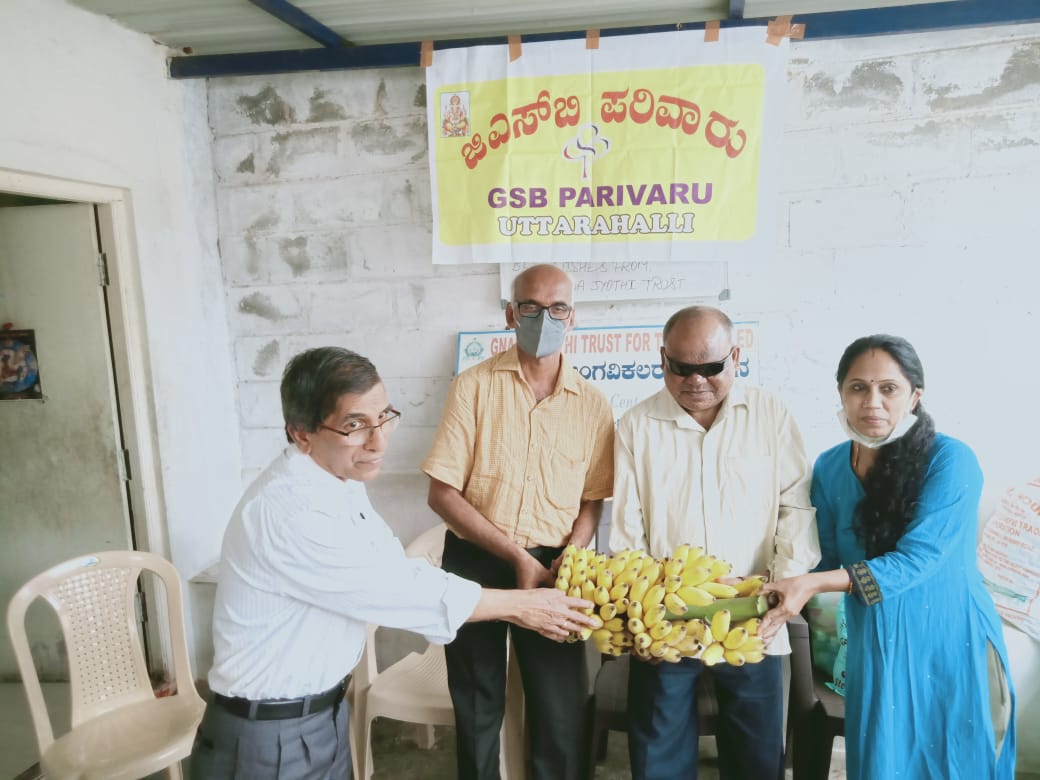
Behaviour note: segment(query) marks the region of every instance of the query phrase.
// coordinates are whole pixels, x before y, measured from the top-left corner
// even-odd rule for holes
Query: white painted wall
[[[841,350],[855,337],[880,330],[904,335],[917,346],[928,373],[927,403],[942,430],[970,442],[988,475],[981,515],[988,516],[1002,490],[1040,471],[1040,417],[1030,411],[1040,391],[1040,368],[1033,357],[1040,270],[1035,239],[1040,148],[1040,25],[794,44],[789,74],[781,204],[776,255],[767,262],[749,262],[731,267],[732,298],[722,305],[735,319],[760,321],[762,382],[784,396],[798,418],[813,456],[839,440],[833,373]],[[278,375],[287,358],[302,348],[324,344],[347,345],[373,358],[404,415],[382,478],[372,486],[373,501],[406,542],[433,522],[418,466],[430,444],[452,370],[455,331],[501,327],[496,266],[434,267],[430,264],[430,211],[422,71],[407,69],[212,80],[209,93],[221,245],[238,376],[245,477],[252,477],[283,445],[277,395]],[[1017,633],[1012,640],[1019,699],[1022,769],[1040,769],[1040,749],[1029,736],[1040,731],[1040,685],[1034,672],[1040,654],[1037,643]],[[581,305],[578,316],[583,325],[661,323],[677,306],[671,302]]]
[[[228,515],[239,495],[240,453],[222,275],[217,250],[210,133],[206,121],[206,87],[202,82],[170,82],[166,77],[166,50],[143,36],[59,0],[3,0],[0,11],[0,167],[129,189],[145,312],[165,516],[172,560],[186,579],[212,561]]]

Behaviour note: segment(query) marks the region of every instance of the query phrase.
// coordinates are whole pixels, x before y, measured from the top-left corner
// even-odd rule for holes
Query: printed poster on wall
[[[507,45],[437,50],[426,75],[433,216],[433,262],[442,264],[484,262],[510,263],[615,261],[669,262],[764,259],[773,244],[778,152],[788,45],[767,45],[765,27],[721,29],[719,41],[705,43],[703,30],[600,38],[598,49],[588,49],[583,39],[522,44],[522,56],[511,62]]]
[[[592,327],[574,328],[567,336],[564,352],[571,365],[605,394],[617,419],[628,409],[664,387],[660,353],[663,325],[646,326]],[[507,350],[515,344],[515,333],[511,330],[463,331],[458,334],[456,374],[494,355]],[[738,380],[759,384],[759,368],[757,352],[758,322],[735,322],[735,344],[741,348],[736,373]]]

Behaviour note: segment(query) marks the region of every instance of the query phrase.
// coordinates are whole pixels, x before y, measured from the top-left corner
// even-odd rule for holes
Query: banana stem
[[[684,620],[695,619],[710,620],[718,612],[725,609],[730,611],[732,621],[742,621],[764,615],[770,609],[767,597],[763,595],[718,599],[714,603],[704,606],[689,606],[684,614],[676,614],[669,611],[665,613],[667,620]]]

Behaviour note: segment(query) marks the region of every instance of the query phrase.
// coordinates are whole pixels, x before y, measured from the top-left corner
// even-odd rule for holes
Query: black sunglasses
[[[735,348],[731,348],[729,352],[722,360],[699,364],[684,363],[675,360],[667,355],[662,346],[661,354],[670,373],[680,377],[686,378],[696,374],[706,378],[714,377],[723,371],[726,363],[732,355]]]

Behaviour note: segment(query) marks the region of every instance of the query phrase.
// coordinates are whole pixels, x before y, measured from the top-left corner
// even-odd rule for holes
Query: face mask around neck
[[[543,310],[538,317],[524,317],[517,315],[515,319],[515,327],[518,345],[523,352],[536,358],[541,358],[560,352],[564,346],[568,325],[568,320],[556,320],[550,317],[547,310]]]
[[[900,420],[892,431],[885,437],[871,437],[863,435],[851,425],[843,408],[837,411],[838,420],[846,435],[853,441],[869,449],[875,449],[897,440],[906,434],[914,425],[917,421],[917,416],[910,411]]]

